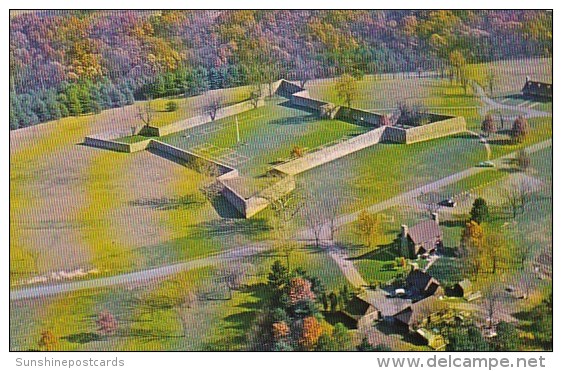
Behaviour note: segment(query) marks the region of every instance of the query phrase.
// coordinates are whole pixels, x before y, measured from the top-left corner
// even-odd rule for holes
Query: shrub
[[[292,150],[291,151],[291,156],[294,157],[299,158],[303,156],[304,154],[304,150],[302,147],[298,146],[294,146]]]
[[[512,141],[515,143],[520,143],[524,142],[530,131],[529,125],[527,121],[524,117],[520,116],[514,121],[511,132]]]
[[[172,101],[168,101],[166,105],[166,108],[167,112],[174,112],[178,110],[178,104],[176,102]]]

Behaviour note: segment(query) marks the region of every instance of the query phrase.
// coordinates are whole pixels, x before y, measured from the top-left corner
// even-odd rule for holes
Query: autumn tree
[[[254,109],[258,107],[262,98],[259,89],[255,88],[253,88],[250,93],[250,101]]]
[[[479,260],[486,264],[490,273],[495,274],[498,270],[506,267],[507,263],[510,259],[510,251],[507,240],[502,233],[494,232],[487,232],[483,240],[482,247],[480,251],[481,256]]]
[[[304,148],[300,146],[296,145],[291,149],[291,157],[298,158],[303,157],[304,153]]]
[[[296,217],[301,211],[306,203],[301,191],[297,190],[283,195],[281,195],[274,191],[264,196],[269,202],[272,211],[271,222],[275,236],[275,247],[281,254],[285,256],[287,262],[287,266],[290,270],[290,256],[295,248],[295,243],[290,236],[290,231]]]
[[[489,218],[489,209],[486,200],[480,197],[474,201],[472,208],[470,212],[471,220],[476,222],[479,224],[481,224]]]
[[[286,338],[288,337],[290,333],[290,329],[286,322],[284,321],[279,321],[281,322],[277,322],[273,323],[272,327],[273,335],[275,340],[278,341],[281,339]]]
[[[41,332],[41,337],[39,341],[38,342],[38,346],[43,350],[47,351],[51,351],[55,350],[58,345],[58,340],[56,336],[54,335],[52,331],[48,330],[45,330]]]
[[[451,65],[454,69],[454,73],[458,82],[461,82],[461,80],[464,74],[464,70],[466,65],[466,61],[461,51],[457,50],[455,50],[450,53],[449,57],[449,61]]]
[[[316,78],[316,72],[319,67],[317,63],[312,60],[300,58],[296,60],[295,65],[294,73],[295,79],[299,82],[299,86],[304,89],[307,82],[315,78]]]
[[[307,280],[301,277],[292,278],[289,285],[289,304],[294,305],[302,301],[314,301],[316,297],[312,290],[310,281]]]
[[[496,324],[496,319],[497,311],[501,303],[501,294],[500,290],[497,286],[493,286],[485,290],[483,294],[484,298],[482,302],[482,305],[487,317],[486,318],[487,326],[491,327]]]
[[[344,102],[347,107],[351,107],[351,103],[355,98],[357,94],[357,80],[350,75],[346,73],[341,76],[337,81],[336,85],[336,89],[338,97]]]
[[[481,270],[482,263],[481,260],[481,253],[484,236],[483,228],[476,221],[470,221],[465,227],[462,232],[460,245],[458,253],[459,257],[463,260],[465,271],[470,274],[477,275]]]
[[[488,136],[497,132],[497,126],[492,116],[493,115],[487,114],[484,119],[482,123],[481,129],[483,133],[484,133]]]
[[[104,335],[110,335],[114,333],[117,329],[118,325],[117,321],[111,312],[105,310],[100,312],[96,321],[97,326],[99,331]]]
[[[299,344],[303,350],[313,350],[316,345],[318,340],[322,333],[322,328],[318,320],[314,317],[310,316],[303,319],[302,330],[302,334],[299,340]]]
[[[380,232],[381,228],[379,218],[374,214],[369,213],[365,210],[362,210],[359,215],[356,221],[356,229],[358,234],[362,237],[364,242],[367,247],[370,247],[374,241],[376,237]]]
[[[326,225],[327,221],[317,203],[312,204],[307,204],[304,214],[305,214],[305,222],[308,229],[313,233],[315,242],[315,247],[319,248],[320,244],[320,240],[322,231]]]
[[[511,131],[511,138],[514,143],[523,143],[529,134],[530,132],[530,128],[527,120],[524,117],[520,116],[514,121]]]

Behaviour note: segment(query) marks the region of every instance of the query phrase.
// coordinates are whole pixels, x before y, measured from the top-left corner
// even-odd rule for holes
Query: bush
[[[292,150],[291,151],[291,156],[297,158],[299,158],[303,156],[304,154],[304,150],[302,147],[298,146],[294,146]]]
[[[173,112],[177,111],[178,107],[178,104],[176,102],[172,101],[168,101],[166,105],[166,108],[167,112]]]

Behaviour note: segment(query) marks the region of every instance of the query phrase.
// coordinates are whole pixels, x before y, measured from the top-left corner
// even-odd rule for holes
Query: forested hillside
[[[79,115],[132,104],[134,100],[184,94],[188,96],[199,94],[207,90],[250,84],[263,84],[283,77],[305,81],[313,78],[334,76],[346,72],[358,76],[363,74],[434,69],[444,72],[454,67],[460,57],[468,63],[492,60],[532,56],[550,56],[552,51],[552,13],[540,11],[267,11],[47,11],[12,14],[10,20],[10,129],[15,129],[71,115]]]

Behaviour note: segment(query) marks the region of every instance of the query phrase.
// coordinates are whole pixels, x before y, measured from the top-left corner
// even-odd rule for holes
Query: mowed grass
[[[523,214],[518,215],[514,220],[510,215],[504,195],[504,191],[510,183],[510,179],[502,178],[484,186],[473,189],[472,193],[485,199],[490,207],[492,214],[491,220],[486,223],[485,228],[489,231],[502,231],[511,242],[513,249],[528,249],[533,256],[552,249],[552,156],[552,147],[531,154],[531,169],[528,174],[541,180],[545,184],[530,199]],[[458,281],[462,274],[462,261],[452,258],[441,258],[430,268],[430,272],[443,282],[452,283]],[[465,215],[465,218],[458,219],[443,229],[445,241],[451,241],[447,244],[455,250],[460,242],[461,232],[469,215]],[[481,281],[493,284],[494,276],[484,276]],[[521,279],[520,272],[512,272],[514,282]]]
[[[399,77],[395,79],[389,78],[386,74],[383,78],[373,75],[367,75],[357,82],[357,89],[355,97],[352,102],[352,107],[370,110],[395,110],[402,101],[411,105],[422,104],[428,107],[470,107],[478,104],[470,96],[466,96],[462,87],[455,85],[451,88],[448,80],[431,78],[405,78]],[[306,87],[309,91],[311,96],[341,105],[346,104],[338,95],[336,88],[337,79],[326,79],[309,82]]]
[[[107,151],[100,151],[98,155],[93,159],[85,172],[86,176],[82,185],[84,192],[86,204],[75,218],[81,222],[82,239],[89,247],[92,254],[91,264],[101,272],[109,274],[116,274],[132,270],[143,266],[143,261],[127,244],[126,240],[127,232],[120,229],[113,219],[113,211],[122,204],[125,190],[117,186],[120,178],[128,175],[122,171],[128,162],[135,159],[126,154]]]
[[[20,330],[11,334],[10,349],[16,351],[39,349],[38,342],[41,336],[41,331],[50,330],[58,340],[54,350],[64,351],[155,350],[188,350],[201,349],[206,329],[211,323],[206,322],[204,316],[209,310],[199,310],[197,300],[191,308],[184,308],[182,313],[190,323],[198,323],[198,326],[188,326],[184,334],[177,307],[168,307],[164,304],[168,298],[195,293],[202,287],[209,287],[214,271],[210,266],[176,274],[151,285],[128,288],[122,287],[87,290],[56,296],[44,301],[15,302],[10,304],[13,315],[10,328],[16,327]],[[117,321],[118,327],[115,333],[107,336],[100,333],[95,322],[100,312],[106,310],[111,312]]]
[[[473,192],[480,188],[494,183],[508,175],[508,172],[495,169],[486,169],[488,170],[471,175],[452,184],[440,189],[438,193],[449,196],[446,197],[453,197],[464,192]]]
[[[473,80],[483,87],[488,94],[489,92],[487,75],[489,70],[493,71],[495,75],[494,91],[493,96],[501,96],[507,93],[519,93],[524,86],[527,75],[532,80],[547,82],[552,82],[552,58],[527,58],[529,59],[510,60],[506,60],[476,64],[471,64],[467,66],[467,74],[468,78]]]
[[[163,141],[186,149],[203,144],[218,147],[223,151],[231,148],[248,160],[236,167],[247,175],[255,176],[263,174],[272,164],[280,160],[289,159],[292,148],[297,146],[307,150],[312,150],[326,144],[333,144],[336,140],[366,132],[368,128],[363,127],[337,120],[321,120],[311,113],[285,105],[281,99],[274,99],[265,106],[260,108],[242,113],[233,117],[225,118],[184,132],[162,137]],[[241,145],[237,143],[236,119],[238,123]],[[208,155],[219,159],[222,152],[213,152]]]
[[[88,130],[88,123],[92,121],[92,116],[82,116],[65,118],[49,124],[44,124],[37,128],[30,128],[25,130],[37,130],[38,134],[25,146],[19,145],[10,152],[10,278],[16,280],[38,273],[38,268],[36,264],[36,256],[34,250],[24,245],[22,241],[25,236],[25,231],[21,228],[27,219],[26,217],[37,205],[36,197],[30,187],[44,174],[48,174],[51,170],[47,166],[45,153],[55,153],[81,140]]]
[[[205,106],[210,103],[215,99],[219,100],[223,106],[231,105],[249,99],[251,87],[247,86],[243,86],[233,88],[211,91],[201,95],[185,98],[180,97],[172,98],[164,98],[156,99],[151,102],[153,108],[155,112],[152,121],[150,125],[154,127],[162,127],[189,117],[205,114]],[[175,102],[178,106],[178,110],[171,112],[167,111],[167,103],[171,101]]]

